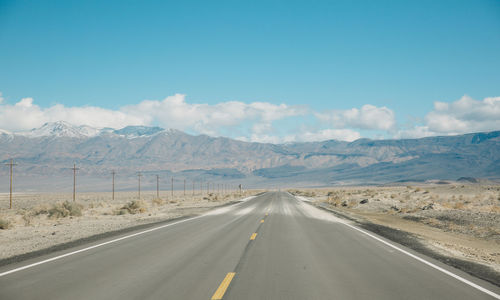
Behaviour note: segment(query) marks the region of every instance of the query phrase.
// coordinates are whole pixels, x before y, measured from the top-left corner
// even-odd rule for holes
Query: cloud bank
[[[93,106],[69,107],[59,104],[44,108],[37,105],[32,98],[24,98],[13,104],[6,103],[0,92],[0,128],[14,132],[24,131],[39,127],[48,122],[65,121],[75,125],[87,125],[99,128],[107,127],[120,128],[130,125],[154,125],[166,128],[174,128],[196,134],[205,134],[213,136],[226,136],[246,141],[267,142],[271,143],[320,141],[333,139],[338,140],[351,141],[364,137],[362,132],[370,132],[377,136],[400,138],[412,138],[439,135],[448,135],[472,132],[500,130],[500,97],[491,97],[476,101],[467,95],[454,102],[434,102],[434,109],[425,116],[421,124],[414,124],[406,128],[398,126],[395,113],[390,108],[374,106],[369,104],[345,110],[331,110],[319,112],[312,111],[305,106],[294,106],[264,102],[247,103],[236,101],[230,101],[213,104],[193,103],[186,102],[186,95],[178,94],[159,100],[146,100],[114,110]],[[289,121],[286,126],[275,123]]]
[[[466,95],[458,100],[450,103],[444,102],[434,102],[434,109],[425,116],[423,125],[416,125],[409,129],[401,130],[395,137],[420,137],[442,135],[452,135],[476,132],[500,130],[500,97],[490,97],[486,98],[481,101],[473,99]]]

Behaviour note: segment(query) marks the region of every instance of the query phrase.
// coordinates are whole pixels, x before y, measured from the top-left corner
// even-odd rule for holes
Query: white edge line
[[[392,244],[376,236],[347,223],[341,223],[364,234],[386,245],[407,255],[433,268],[462,282],[483,292],[497,299],[500,299],[500,295],[493,292],[481,286],[470,281],[455,274],[424,259],[411,253]]]
[[[340,223],[343,224],[368,236],[394,249],[415,259],[437,270],[458,280],[485,293],[497,299],[500,299],[500,295],[485,288],[479,285],[457,275],[428,261],[405,250],[398,247],[380,238],[373,234],[367,232],[354,226],[344,222]]]
[[[0,272],[0,277],[13,273],[39,265],[43,264],[63,258],[69,256],[79,253],[87,251],[92,249],[123,240],[143,234],[155,231],[160,229],[178,224],[199,218],[203,217],[206,215],[201,215],[171,223],[156,227],[143,231],[132,234],[118,238],[105,242],[74,251],[44,260],[34,263],[21,267],[17,268],[1,273]]]
[[[113,243],[133,237],[154,231],[185,222],[200,218],[206,216],[206,214],[201,215],[182,220],[176,222],[170,223],[139,232],[118,238],[105,242],[74,251],[44,260],[24,266],[0,273],[0,277],[1,277],[23,270],[63,258],[69,256],[90,250],[99,247]],[[247,201],[251,200],[257,196],[252,196],[244,199],[243,200]],[[236,204],[243,203],[241,202]]]

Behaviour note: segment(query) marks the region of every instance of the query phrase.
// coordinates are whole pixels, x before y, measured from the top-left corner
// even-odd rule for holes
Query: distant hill
[[[156,127],[130,126],[117,130],[109,128],[98,129],[87,126],[76,126],[63,122],[46,124],[29,132],[15,133],[0,130],[0,161],[4,162],[13,157],[18,164],[15,169],[17,177],[34,178],[31,182],[18,182],[21,189],[38,189],[53,183],[44,182],[44,178],[70,177],[69,169],[75,162],[79,168],[80,184],[98,188],[103,178],[107,178],[113,169],[127,179],[122,186],[132,188],[136,172],[140,170],[148,174],[156,173],[181,179],[240,183],[257,186],[276,186],[287,185],[317,186],[337,184],[365,184],[415,180],[419,181],[432,179],[455,180],[459,178],[483,178],[500,179],[500,131],[452,136],[394,140],[380,140],[360,139],[353,142],[331,141],[285,144],[250,143],[221,137],[211,137],[204,135],[193,136],[177,130]],[[1,182],[6,180],[7,168],[0,168],[0,190],[5,186]]]

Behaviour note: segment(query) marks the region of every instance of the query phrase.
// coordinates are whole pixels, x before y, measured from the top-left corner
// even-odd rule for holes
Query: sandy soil
[[[8,195],[0,194],[0,259],[6,258],[39,250],[98,234],[148,223],[152,223],[182,216],[199,214],[217,206],[257,193],[259,191],[247,191],[242,194],[236,193],[205,195],[188,193],[174,192],[173,198],[170,193],[163,192],[160,199],[156,198],[156,192],[142,192],[140,201],[136,192],[124,192],[116,193],[113,201],[111,193],[86,193],[77,195],[77,201],[73,203],[71,194],[14,194],[13,209],[9,209]]]
[[[466,260],[489,266],[500,273],[500,186],[490,186],[475,184],[429,184],[420,186],[392,187],[343,187],[327,189],[316,189],[290,190],[290,192],[310,198],[316,205],[326,207],[340,212],[362,222],[366,221],[411,233],[417,236],[427,247],[444,255]]]

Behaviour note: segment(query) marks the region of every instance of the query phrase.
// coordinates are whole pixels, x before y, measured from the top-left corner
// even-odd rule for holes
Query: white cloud
[[[439,135],[452,135],[485,131],[500,130],[500,97],[492,97],[486,98],[481,101],[473,99],[466,95],[460,99],[451,103],[439,102],[434,102],[434,110],[425,115],[424,124],[416,126],[410,129],[400,131],[396,136],[397,138],[402,137],[412,138]]]
[[[219,135],[222,129],[230,130],[237,126],[242,126],[245,122],[253,125],[254,133],[260,135],[269,134],[273,130],[272,125],[273,121],[304,114],[308,111],[304,107],[292,106],[282,104],[278,105],[262,102],[245,103],[236,101],[223,102],[212,105],[206,104],[192,104],[185,102],[185,95],[178,94],[168,97],[163,100],[144,100],[135,105],[124,106],[118,110],[111,110],[93,106],[75,107],[69,107],[59,104],[46,108],[42,108],[34,103],[33,98],[24,98],[13,105],[0,103],[0,128],[12,131],[21,131],[39,127],[47,122],[65,121],[75,125],[88,125],[94,127],[102,127],[121,128],[128,125],[157,125],[167,128],[172,128],[210,135]]]
[[[39,127],[47,122],[66,121],[75,125],[87,125],[95,127],[109,127],[120,128],[129,125],[141,125],[146,124],[144,119],[124,113],[124,112],[105,109],[91,106],[83,107],[66,107],[60,104],[54,105],[48,108],[42,108],[33,103],[33,98],[24,98],[13,105],[4,104],[0,104],[0,128],[12,131],[21,131]]]
[[[319,113],[316,114],[317,118],[324,122],[329,122],[334,128],[352,128],[374,130],[383,130],[387,131],[393,129],[396,123],[394,112],[386,107],[378,107],[367,104],[361,107],[361,109],[355,108],[347,110],[335,110]]]
[[[149,116],[150,122],[154,121],[164,127],[169,127],[184,130],[191,130],[200,133],[211,135],[218,135],[222,128],[228,128],[241,125],[245,122],[250,122],[254,124],[253,129],[256,134],[260,134],[272,131],[272,122],[289,117],[301,115],[305,114],[307,111],[304,107],[290,106],[283,104],[278,105],[262,102],[245,103],[236,101],[221,102],[214,105],[204,104],[190,104],[185,101],[185,95],[177,94],[176,95],[168,97],[161,101],[153,100],[145,100],[136,105],[124,107],[123,111],[129,114],[137,116]]]
[[[4,100],[3,95],[2,97],[2,92],[0,92],[0,104],[2,104]]]

